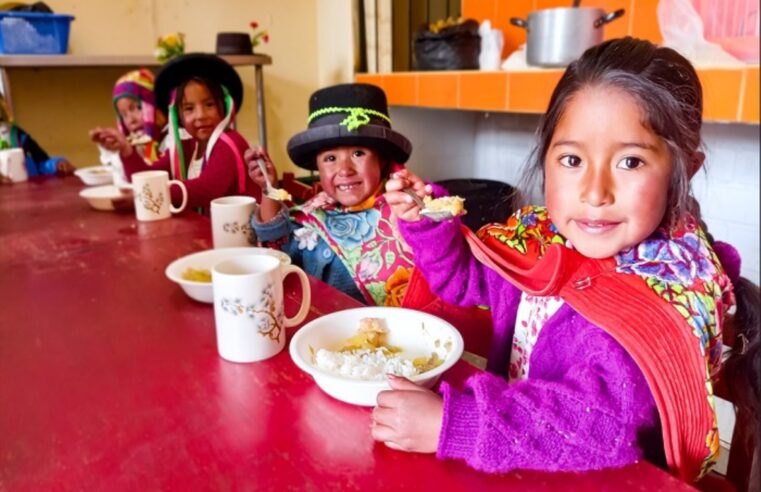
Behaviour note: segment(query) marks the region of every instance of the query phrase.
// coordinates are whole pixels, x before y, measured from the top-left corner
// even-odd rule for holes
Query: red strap
[[[660,414],[667,464],[682,480],[693,481],[698,476],[703,460],[708,453],[706,438],[712,427],[714,415],[706,393],[705,378],[705,362],[695,346],[697,340],[681,315],[663,300],[654,296],[640,276],[615,273],[615,261],[611,258],[600,260],[586,258],[576,251],[557,245],[549,246],[539,261],[505,248],[495,251],[463,226],[463,233],[476,258],[522,290],[535,295],[559,295],[580,314],[615,338],[635,361],[647,380]],[[580,279],[592,280],[583,289],[575,286]]]
[[[238,188],[239,194],[245,194],[246,187],[245,182],[246,175],[244,162],[240,152],[237,146],[232,139],[224,132],[220,134],[220,140],[226,144],[230,149],[235,157],[238,174]]]

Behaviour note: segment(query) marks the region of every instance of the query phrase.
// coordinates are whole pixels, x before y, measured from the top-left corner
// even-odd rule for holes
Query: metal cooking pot
[[[551,67],[560,67],[565,66],[582,55],[585,50],[603,41],[603,26],[624,14],[624,8],[607,14],[601,8],[573,7],[571,8],[555,8],[539,10],[529,13],[527,22],[519,18],[510,18],[510,24],[527,29],[527,63],[534,66]]]

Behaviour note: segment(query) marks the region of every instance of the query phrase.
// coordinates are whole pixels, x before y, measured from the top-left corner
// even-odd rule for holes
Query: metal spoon
[[[265,180],[265,196],[273,200],[278,201],[283,201],[283,199],[290,199],[290,195],[286,198],[283,197],[280,191],[285,191],[274,187],[271,182],[267,171],[265,162],[261,158],[257,158],[257,163],[264,176]]]
[[[402,191],[409,195],[415,202],[420,208],[420,214],[425,216],[433,220],[438,222],[440,221],[452,219],[453,217],[452,213],[448,211],[432,211],[427,208],[425,204],[411,188],[404,188]]]

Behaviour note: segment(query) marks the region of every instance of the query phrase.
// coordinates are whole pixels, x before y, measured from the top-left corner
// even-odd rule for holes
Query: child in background
[[[393,166],[406,163],[411,152],[411,144],[407,138],[391,129],[385,93],[379,88],[368,84],[343,84],[317,90],[310,98],[308,129],[292,137],[288,143],[288,154],[295,164],[305,169],[319,170],[322,191],[304,204],[289,211],[283,203],[264,196],[250,223],[263,245],[281,249],[309,274],[321,279],[360,301],[372,305],[396,304],[400,301],[399,288],[407,283],[412,267],[411,255],[397,238],[390,209],[382,196],[383,184]],[[271,183],[277,183],[277,173],[266,152],[258,148],[247,152],[245,156],[251,179],[261,187],[265,187],[264,175],[257,164],[257,159],[264,159]]]
[[[112,101],[117,117],[117,126],[122,134],[126,136],[127,140],[144,159],[150,165],[157,160],[162,153],[161,145],[162,139],[162,129],[165,123],[165,119],[161,113],[156,111],[154,88],[154,74],[146,69],[140,69],[127,73],[118,79],[113,90]]]
[[[236,195],[247,195],[259,198],[261,190],[247,179],[243,155],[248,146],[244,138],[231,127],[243,96],[242,83],[236,71],[224,60],[212,54],[189,54],[174,58],[163,66],[156,78],[155,95],[158,109],[167,112],[169,119],[171,145],[167,153],[149,166],[120,131],[106,129],[93,136],[96,141],[108,149],[118,151],[128,179],[136,172],[147,170],[168,170],[174,179],[182,180],[187,188],[188,200],[187,206],[197,208],[202,213],[208,213],[210,201],[221,196]],[[172,188],[172,203],[181,204],[181,190]],[[181,129],[186,131],[190,138],[181,139]]]
[[[399,218],[400,231],[415,253],[415,262],[439,297],[459,305],[485,304],[491,306],[495,332],[486,372],[469,376],[462,390],[443,382],[439,395],[401,378],[389,378],[393,390],[380,393],[373,415],[372,436],[394,448],[418,452],[436,452],[438,457],[462,459],[478,470],[504,472],[516,469],[576,471],[628,465],[644,457],[666,467],[683,479],[692,482],[707,472],[718,457],[719,443],[711,382],[721,363],[721,330],[727,310],[734,304],[733,284],[739,283],[739,269],[726,253],[734,249],[724,243],[714,251],[689,186],[690,178],[702,167],[704,156],[701,151],[702,93],[697,74],[689,62],[673,50],[630,38],[602,42],[570,65],[556,87],[538,132],[539,140],[529,172],[543,179],[546,207],[525,207],[501,225],[484,226],[475,237],[455,220],[437,223],[419,216],[419,209],[399,190],[412,186],[421,197],[427,192],[425,184],[406,170],[388,180],[386,198]],[[736,319],[758,319],[758,300],[738,295]]]
[[[28,133],[15,124],[13,117],[4,98],[0,93],[0,150],[14,148],[20,148],[24,151],[26,168],[29,176],[48,175],[68,175],[74,171],[74,167],[64,157],[50,157]]]
[[[165,149],[161,147],[161,129],[165,123],[165,119],[161,113],[155,110],[154,74],[146,69],[140,69],[128,72],[118,79],[113,89],[112,96],[112,102],[117,118],[117,127],[119,131],[143,158],[148,166],[156,161]],[[108,150],[99,145],[101,155],[100,159],[102,163],[112,165],[118,174],[117,182],[125,182],[126,178],[121,160],[118,152]],[[104,134],[104,128],[96,128],[90,131],[90,138],[96,143],[100,141]]]

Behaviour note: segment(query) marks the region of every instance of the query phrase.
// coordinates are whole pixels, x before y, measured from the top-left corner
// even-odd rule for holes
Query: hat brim
[[[172,59],[162,66],[156,77],[154,89],[157,107],[166,113],[169,105],[172,91],[187,80],[193,77],[200,77],[217,82],[225,86],[233,99],[237,111],[241,107],[243,95],[243,89],[241,80],[235,69],[227,62],[215,55],[203,53],[194,53],[177,57]]]
[[[309,170],[317,170],[315,158],[317,153],[325,149],[342,146],[360,146],[376,149],[385,157],[397,163],[402,164],[408,160],[412,150],[412,145],[406,137],[388,127],[370,124],[364,125],[350,132],[345,126],[336,124],[315,127],[294,135],[287,144],[287,151],[289,156],[296,165]]]

